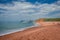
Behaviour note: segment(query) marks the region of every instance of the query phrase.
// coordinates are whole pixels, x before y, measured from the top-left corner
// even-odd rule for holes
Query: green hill
[[[44,18],[44,21],[60,21],[60,18]]]

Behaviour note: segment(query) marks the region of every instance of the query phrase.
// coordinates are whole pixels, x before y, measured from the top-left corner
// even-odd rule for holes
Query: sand
[[[0,36],[0,40],[60,40],[60,25],[56,24],[58,25],[54,25],[44,26],[39,26],[30,28],[23,31],[21,31],[10,34],[2,36]]]

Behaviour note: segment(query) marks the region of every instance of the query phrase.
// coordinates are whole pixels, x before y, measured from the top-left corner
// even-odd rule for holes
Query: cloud
[[[60,0],[57,0],[59,1],[55,2],[55,4],[60,5]]]
[[[37,6],[36,4],[32,4],[28,2],[13,2],[15,4],[12,6],[9,5],[7,6],[7,5],[0,4],[0,8],[6,9],[6,11],[1,10],[4,12],[4,14],[2,13],[2,14],[0,14],[0,22],[2,19],[3,21],[20,21],[20,20],[34,20],[39,18],[46,18],[46,17],[50,17],[50,16],[53,17],[53,16],[51,16],[51,12],[56,11],[56,10],[60,10],[60,6],[57,5],[56,4],[38,4]],[[56,15],[54,17],[56,16],[57,18],[58,14],[53,14]],[[49,14],[50,14],[50,15]],[[49,15],[49,16],[48,15]]]

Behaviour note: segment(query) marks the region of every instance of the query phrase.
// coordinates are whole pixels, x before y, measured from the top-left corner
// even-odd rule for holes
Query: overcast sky
[[[60,18],[60,0],[0,0],[0,21],[14,21],[27,20],[34,20],[40,18]]]

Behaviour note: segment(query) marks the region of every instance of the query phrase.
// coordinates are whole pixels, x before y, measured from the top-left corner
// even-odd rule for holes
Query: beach
[[[60,24],[59,24],[55,22],[56,23],[52,23],[53,25],[50,25],[51,23],[47,23],[50,24],[48,25],[45,23],[39,23],[43,25],[40,26],[39,24],[38,26],[29,28],[22,31],[20,31],[9,34],[1,36],[0,35],[0,40],[60,40]],[[47,25],[44,25],[45,24]]]

